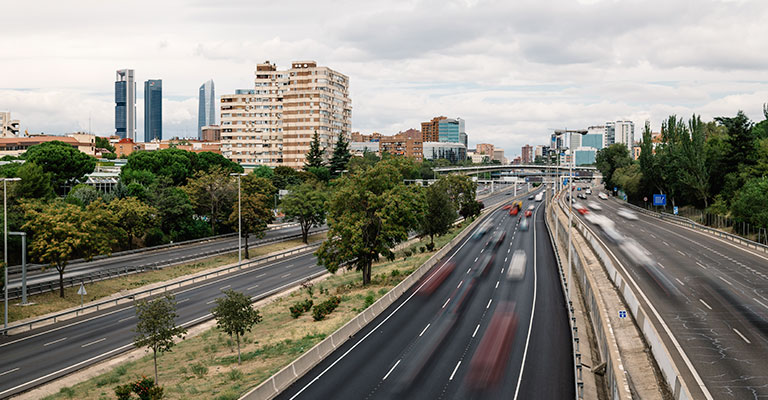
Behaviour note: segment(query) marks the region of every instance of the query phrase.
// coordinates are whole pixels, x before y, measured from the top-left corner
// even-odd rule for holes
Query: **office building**
[[[215,116],[215,90],[213,81],[209,80],[199,87],[199,93],[198,122],[198,138],[203,140],[203,127],[208,126],[216,125]]]
[[[543,157],[545,153],[545,148],[546,150],[547,146],[541,145],[536,145],[534,151],[534,158],[541,157]]]
[[[428,160],[445,159],[454,164],[466,160],[466,148],[463,143],[447,142],[422,142],[423,152],[423,159]]]
[[[444,116],[434,117],[431,121],[421,123],[422,142],[439,142],[439,125],[441,121],[448,118]]]
[[[162,140],[162,80],[146,80],[144,86],[144,142],[150,142],[154,140]]]
[[[522,146],[521,157],[522,163],[525,164],[532,164],[533,162],[533,147],[529,145],[524,145],[526,146]]]
[[[503,148],[494,148],[492,160],[499,161],[500,163],[505,165],[508,164],[508,159],[505,157]]]
[[[581,138],[581,145],[584,147],[590,147],[594,148],[598,150],[604,148],[604,140],[605,126],[596,127],[592,126],[588,128],[588,133]]]
[[[632,149],[634,145],[634,123],[631,121],[616,121],[614,124],[614,143],[621,143],[627,146],[627,148],[630,154],[634,153]]]
[[[559,152],[563,150],[565,146],[564,145],[562,136],[558,136],[558,135],[553,133],[551,136],[550,147],[552,149]]]
[[[19,127],[20,123],[19,120],[12,120],[10,112],[0,112],[0,137],[4,138],[8,138],[17,137],[19,134]]]
[[[461,118],[450,119],[444,116],[439,116],[434,118],[430,121],[421,123],[422,129],[422,142],[437,142],[460,143],[464,144],[465,148],[469,145],[465,128],[465,121]]]
[[[134,78],[134,70],[130,69],[123,69],[116,72],[115,91],[115,134],[122,138],[129,138],[135,142],[136,137],[136,84]]]
[[[575,148],[574,152],[575,166],[586,165],[595,165],[596,149],[591,147],[580,147]]]
[[[293,62],[290,69],[278,71],[276,65],[268,62],[257,64],[253,89],[237,90],[235,94],[221,95],[221,127],[222,155],[238,163],[302,168],[314,134],[318,133],[321,148],[325,150],[325,156],[330,158],[336,138],[340,133],[349,141],[351,124],[351,101],[348,94],[349,77],[327,67],[318,66],[314,61]]]

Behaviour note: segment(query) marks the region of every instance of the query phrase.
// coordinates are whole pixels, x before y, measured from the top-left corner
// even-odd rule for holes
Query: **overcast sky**
[[[114,91],[115,69],[136,69],[138,117],[137,136],[143,139],[143,82],[148,79],[163,79],[164,138],[197,135],[197,88],[209,78],[215,81],[217,96],[251,86],[256,63],[268,60],[286,70],[294,60],[314,60],[350,76],[353,131],[391,133],[413,128],[437,115],[465,118],[470,146],[486,141],[505,148],[507,157],[519,156],[522,144],[544,144],[554,128],[584,128],[617,119],[635,121],[637,137],[646,119],[656,132],[665,116],[701,114],[705,120],[743,110],[754,120],[763,120],[762,104],[768,101],[768,1],[701,0],[697,1],[542,0],[373,1],[229,0],[225,6],[212,1],[4,1],[0,31],[0,111],[9,111],[31,132],[59,134],[89,129],[102,136],[114,133]]]

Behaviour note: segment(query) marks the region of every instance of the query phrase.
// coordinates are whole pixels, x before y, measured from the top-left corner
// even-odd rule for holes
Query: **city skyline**
[[[297,2],[302,14],[288,20],[266,21],[258,26],[248,23],[258,10],[258,6],[240,5],[218,10],[193,3],[173,2],[155,5],[162,11],[183,7],[188,10],[167,30],[151,18],[137,18],[146,3],[138,3],[128,11],[131,30],[145,33],[130,39],[123,38],[124,29],[105,24],[114,6],[99,4],[65,22],[55,19],[64,5],[50,3],[43,13],[29,4],[10,4],[7,12],[22,16],[38,13],[39,19],[14,18],[1,28],[7,51],[0,73],[0,110],[9,111],[31,132],[63,133],[89,129],[102,136],[114,131],[114,94],[111,85],[114,70],[129,67],[136,71],[136,82],[162,75],[164,82],[164,135],[194,137],[197,128],[199,83],[212,78],[223,94],[251,85],[254,66],[266,58],[283,66],[296,59],[311,59],[345,72],[351,78],[350,95],[355,105],[352,131],[394,133],[412,128],[434,115],[461,116],[471,122],[469,148],[480,142],[497,143],[511,159],[524,144],[545,144],[552,128],[583,128],[606,121],[632,120],[638,128],[649,118],[655,131],[666,116],[700,114],[707,120],[743,109],[752,119],[762,120],[762,104],[768,100],[768,83],[764,78],[768,63],[758,39],[767,32],[760,23],[768,14],[768,6],[754,1],[708,1],[695,4],[621,3],[592,0],[562,3],[556,7],[529,2],[424,2],[383,5],[344,3],[345,16],[332,18],[333,24],[315,22],[331,16],[327,5]],[[137,127],[143,127],[143,93],[137,93]],[[437,21],[448,19],[457,21],[450,31]],[[55,63],[61,73],[48,75],[44,68]],[[268,11],[279,11],[280,5],[270,5]],[[423,24],[425,14],[437,17]],[[124,44],[118,51],[113,45],[117,40]],[[99,37],[93,38],[92,29],[99,29]],[[88,39],[88,48],[76,45]]]

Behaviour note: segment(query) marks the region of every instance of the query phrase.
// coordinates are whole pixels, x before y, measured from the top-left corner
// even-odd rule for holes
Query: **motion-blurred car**
[[[534,195],[532,195],[528,197],[528,200],[534,200]]]
[[[491,240],[494,246],[494,248],[498,248],[503,243],[506,236],[506,232],[503,230],[499,230],[494,233]]]
[[[617,215],[628,220],[638,220],[638,219],[637,215],[633,212],[629,210],[623,209],[619,209],[621,210],[617,211]]]
[[[587,198],[586,194],[580,193],[576,196],[580,199],[586,200]]]
[[[526,263],[527,259],[525,251],[521,250],[516,250],[513,254],[509,265],[507,271],[507,278],[516,281],[524,279]]]
[[[598,194],[598,197],[603,200],[607,200],[607,196],[606,194],[601,192],[601,193]]]
[[[486,223],[480,226],[475,232],[473,236],[472,236],[474,240],[478,240],[482,238],[490,229],[491,227],[490,223],[486,222]]]
[[[528,231],[529,227],[529,224],[527,219],[523,219],[520,223],[520,230],[523,231]]]
[[[589,188],[587,188],[585,192],[587,195],[591,195],[592,194],[592,190]]]
[[[525,215],[525,217],[531,217],[532,215],[532,211],[528,210],[526,210]]]
[[[602,209],[602,208],[599,204],[594,201],[589,201],[587,204],[587,206],[593,210],[597,211],[601,211]]]
[[[573,204],[573,208],[582,215],[586,215],[588,212],[587,208],[582,204],[577,202],[576,202]]]

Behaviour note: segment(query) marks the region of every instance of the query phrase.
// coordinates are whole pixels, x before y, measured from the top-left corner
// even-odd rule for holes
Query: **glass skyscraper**
[[[155,139],[162,140],[162,80],[145,80],[144,89],[144,142],[150,142]]]
[[[464,144],[465,148],[467,145],[467,135],[465,131],[465,121],[461,118],[454,119],[442,119],[438,121],[439,142],[456,143]]]
[[[134,141],[136,140],[136,107],[135,103],[136,97],[136,85],[134,79],[134,70],[130,69],[125,69],[116,71],[115,92],[115,134],[122,138],[128,138]]]
[[[214,82],[210,79],[199,88],[199,100],[198,123],[198,138],[202,140],[202,126],[215,125],[215,95]]]

